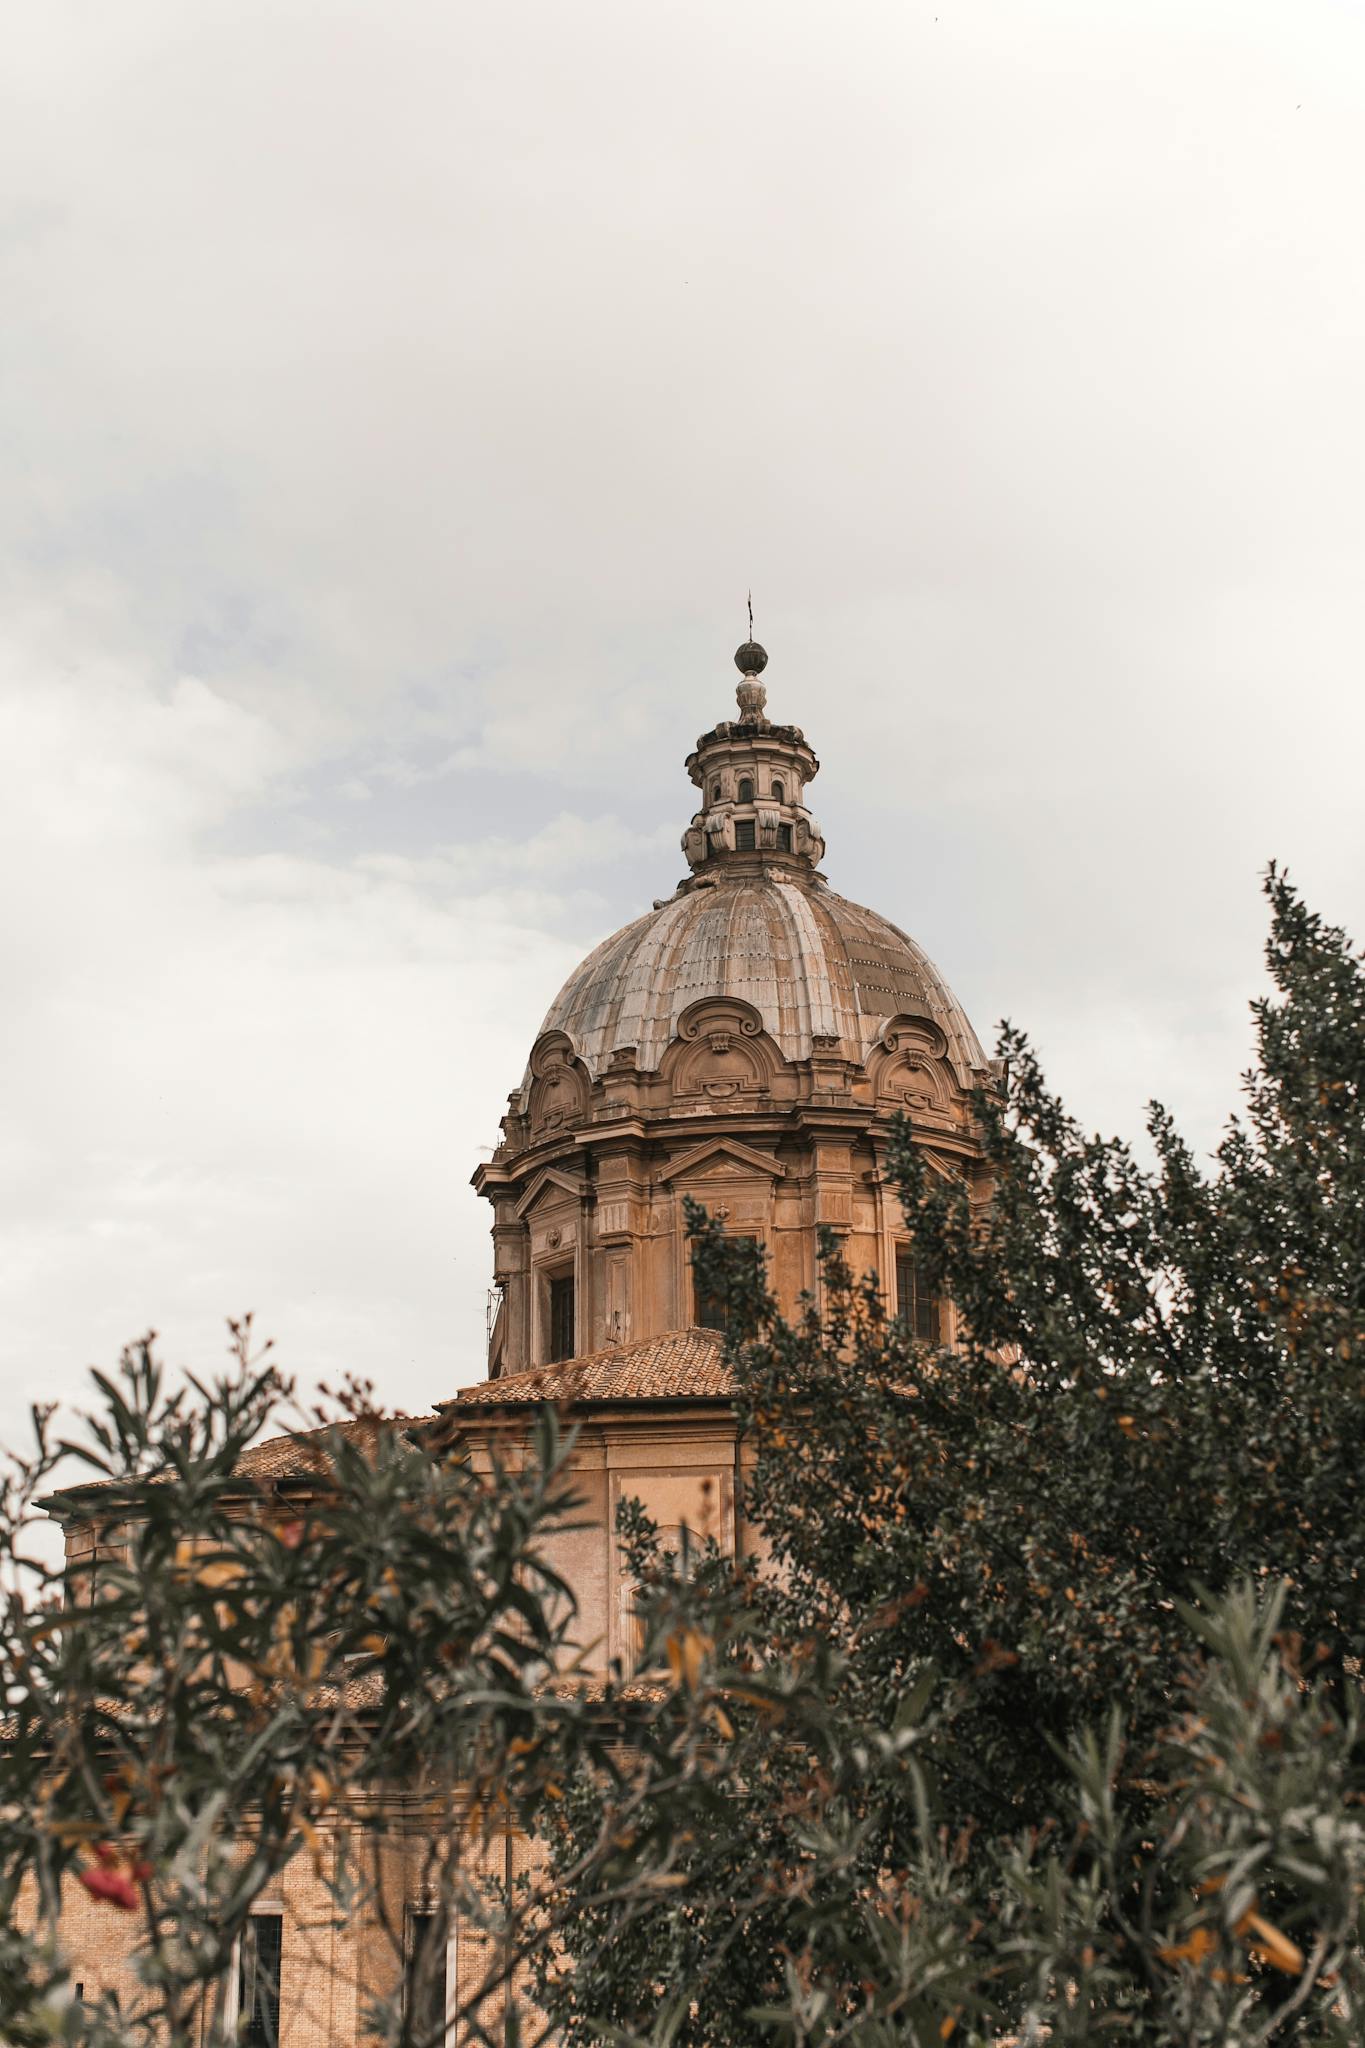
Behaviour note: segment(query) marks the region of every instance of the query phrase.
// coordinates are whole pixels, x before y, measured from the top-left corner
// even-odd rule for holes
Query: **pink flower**
[[[126,1912],[136,1911],[139,1902],[132,1872],[102,1864],[84,1869],[77,1873],[79,1881],[93,1898],[105,1901]]]

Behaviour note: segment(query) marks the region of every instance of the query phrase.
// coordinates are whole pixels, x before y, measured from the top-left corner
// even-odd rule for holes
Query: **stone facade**
[[[658,1526],[666,1546],[677,1550],[684,1526],[698,1539],[712,1538],[730,1555],[753,1553],[756,1535],[742,1514],[744,1448],[736,1429],[719,1333],[694,1329],[468,1390],[444,1410],[448,1427],[466,1443],[477,1466],[517,1460],[529,1415],[547,1398],[574,1414],[578,1429],[570,1460],[573,1493],[584,1503],[574,1530],[545,1542],[546,1558],[574,1589],[583,1666],[604,1673],[613,1662],[631,1671],[638,1651],[633,1585],[625,1571],[617,1535],[617,1511],[624,1499],[637,1498]]]

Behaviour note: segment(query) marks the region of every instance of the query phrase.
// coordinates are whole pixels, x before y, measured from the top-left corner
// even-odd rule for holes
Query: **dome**
[[[689,1006],[703,998],[735,997],[753,1006],[784,1055],[795,1061],[810,1058],[813,1038],[836,1039],[844,1056],[863,1063],[890,1018],[899,1015],[926,1017],[941,1027],[955,1074],[965,1087],[988,1063],[964,1011],[929,957],[910,937],[881,916],[838,895],[812,875],[760,869],[757,873],[727,872],[710,886],[690,886],[600,944],[570,976],[547,1012],[542,1032],[563,1031],[595,1079],[607,1066],[616,1050],[633,1046],[640,1069],[656,1069]]]
[[[589,1379],[555,1380],[565,1399],[691,1401],[703,1395],[686,1360],[718,1311],[693,1263],[689,1204],[700,1203],[723,1230],[758,1249],[783,1314],[797,1316],[818,1286],[824,1233],[835,1233],[852,1272],[886,1275],[886,1301],[951,1335],[951,1305],[920,1299],[900,1191],[885,1171],[885,1138],[900,1113],[936,1167],[981,1200],[988,1187],[972,1090],[997,1078],[961,1007],[928,955],[894,923],[834,892],[821,868],[826,842],[807,800],[821,764],[801,727],[769,719],[764,685],[745,672],[735,692],[740,714],[702,733],[685,764],[697,805],[680,839],[688,870],[672,895],[598,945],[568,978],[550,1006],[491,1156],[476,1167],[473,1185],[492,1205],[497,1307],[489,1337],[489,1377],[498,1387],[529,1373],[543,1394],[544,1369],[579,1360]],[[644,1379],[602,1360],[639,1360],[643,1348],[655,1362]]]

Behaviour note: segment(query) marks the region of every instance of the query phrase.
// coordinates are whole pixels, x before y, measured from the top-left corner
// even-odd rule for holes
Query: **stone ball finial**
[[[736,650],[734,657],[735,663],[743,676],[758,676],[767,666],[768,656],[765,649],[754,640],[749,639]]]

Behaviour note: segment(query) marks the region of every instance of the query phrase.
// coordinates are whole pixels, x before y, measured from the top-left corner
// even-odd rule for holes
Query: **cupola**
[[[766,716],[766,688],[759,679],[769,660],[765,650],[751,639],[737,649],[739,719],[720,723],[701,737],[685,765],[703,800],[682,838],[682,850],[698,879],[716,875],[721,868],[760,868],[769,865],[817,870],[826,846],[817,823],[805,804],[805,791],[820,769],[818,759],[798,726],[771,723]]]

